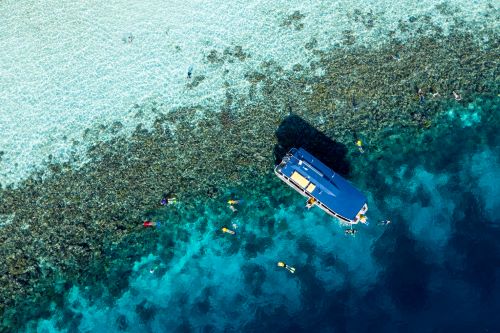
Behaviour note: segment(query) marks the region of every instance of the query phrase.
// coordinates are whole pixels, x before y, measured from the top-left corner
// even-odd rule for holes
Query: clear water
[[[499,244],[500,171],[499,96],[488,96],[469,104],[449,103],[427,131],[391,133],[379,147],[367,146],[365,155],[348,155],[352,170],[349,179],[369,197],[371,225],[360,227],[356,237],[345,236],[343,227],[317,209],[305,212],[303,199],[270,174],[256,175],[257,188],[232,188],[217,202],[199,199],[192,209],[182,205],[155,211],[152,218],[165,224],[160,230],[140,229],[130,240],[144,243],[141,261],[107,268],[107,274],[117,277],[108,285],[85,286],[75,284],[62,277],[51,309],[26,324],[26,332],[429,332],[500,332]],[[151,105],[167,105],[168,112],[176,112],[176,108],[199,104],[207,113],[219,111],[228,88],[241,93],[250,88],[243,75],[268,60],[290,69],[295,64],[309,65],[318,59],[303,46],[316,38],[318,51],[342,47],[348,29],[356,33],[355,47],[378,48],[391,29],[402,42],[419,32],[399,30],[399,23],[427,13],[431,22],[446,30],[459,19],[476,31],[498,28],[498,4],[488,1],[446,1],[446,11],[438,1],[378,1],[376,5],[360,1],[230,1],[146,1],[134,4],[127,1],[38,2],[0,1],[0,137],[0,184],[15,184],[46,164],[46,160],[86,163],[85,149],[97,140],[129,135],[139,123],[149,126],[158,114]],[[213,50],[219,56],[240,46],[247,57],[233,57],[219,65],[208,60]],[[234,215],[225,203],[232,191],[245,200]],[[193,65],[193,77],[204,78],[195,89],[189,87],[186,77],[188,66]],[[124,126],[115,134],[101,129],[117,121]],[[275,265],[281,260],[296,268],[293,275]],[[220,227],[237,225],[236,235],[221,234]],[[0,214],[0,226],[9,224],[13,219]],[[377,221],[391,219],[389,226],[377,226]],[[116,248],[126,254],[127,248]]]
[[[388,137],[383,161],[374,162],[369,154],[352,157],[354,168],[352,181],[364,189],[370,198],[371,225],[360,227],[356,237],[345,236],[343,227],[317,209],[305,211],[303,198],[271,176],[262,179],[263,185],[251,192],[240,189],[239,195],[246,199],[235,216],[224,203],[207,205],[200,203],[194,211],[183,211],[174,227],[143,231],[153,234],[151,241],[156,242],[156,249],[134,264],[126,291],[110,305],[108,296],[89,295],[82,287],[73,287],[67,293],[64,309],[55,311],[51,318],[32,323],[31,329],[40,332],[76,331],[99,332],[139,331],[164,332],[359,332],[497,331],[500,326],[495,314],[500,305],[498,275],[500,221],[496,215],[500,205],[499,197],[500,171],[499,167],[500,137],[495,134],[500,121],[497,100],[479,101],[467,107],[454,107],[442,117],[440,124],[424,135],[416,136],[401,134]],[[281,259],[297,269],[293,276],[275,264]],[[219,228],[238,224],[235,235],[222,234]],[[160,221],[170,216],[169,208],[158,211],[155,219]],[[473,114],[487,122],[468,122],[465,116]],[[376,221],[391,219],[390,226],[378,226]]]
[[[352,30],[357,34],[356,44],[374,47],[383,43],[388,31],[393,30],[403,39],[413,32],[401,32],[397,29],[399,20],[407,21],[411,16],[430,14],[433,21],[446,31],[456,15],[478,28],[496,26],[495,16],[484,17],[498,10],[498,6],[489,8],[490,1],[447,1],[449,12],[439,11],[436,1],[378,1],[376,5],[367,5],[365,1],[315,1],[307,4],[302,1],[189,1],[164,1],[150,0],[133,3],[124,0],[71,2],[50,1],[38,2],[6,0],[0,3],[0,137],[0,150],[4,152],[0,164],[0,183],[4,185],[18,182],[43,165],[51,154],[53,161],[86,160],[82,153],[90,142],[109,135],[98,131],[99,125],[109,125],[118,120],[123,126],[122,132],[130,133],[138,123],[149,123],[157,114],[144,114],[137,118],[134,106],[155,102],[171,106],[203,105],[208,109],[215,109],[225,95],[225,82],[235,91],[248,90],[248,82],[243,79],[244,74],[264,61],[274,61],[288,69],[298,63],[306,65],[315,58],[303,46],[314,38],[317,42],[316,49],[326,49],[340,45],[346,30]],[[219,66],[207,62],[207,57],[213,49],[220,55],[227,49],[232,50],[239,45],[249,57],[243,61],[236,60]],[[186,73],[191,64],[194,69],[193,75],[206,77],[196,89],[186,88]],[[82,136],[87,128],[97,129],[93,135]],[[302,16],[291,18],[297,10]],[[134,38],[128,43],[129,35]]]

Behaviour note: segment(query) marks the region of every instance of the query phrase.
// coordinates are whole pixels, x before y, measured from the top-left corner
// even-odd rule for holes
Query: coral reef
[[[47,171],[34,174],[18,188],[6,187],[0,191],[0,216],[8,216],[9,223],[0,224],[0,290],[0,331],[20,325],[31,317],[43,315],[52,301],[60,306],[63,292],[74,283],[109,291],[111,299],[126,286],[126,275],[133,262],[153,247],[156,234],[142,232],[139,222],[155,213],[162,193],[175,192],[182,204],[178,210],[165,213],[169,224],[175,225],[178,214],[191,214],[200,200],[214,202],[229,188],[250,186],[257,176],[268,175],[274,164],[273,150],[276,143],[276,129],[290,113],[299,116],[325,134],[355,151],[354,139],[361,136],[368,138],[371,145],[378,146],[389,133],[400,131],[425,132],[433,123],[445,103],[467,103],[479,95],[496,95],[498,91],[498,76],[499,40],[494,32],[483,31],[481,36],[458,30],[446,37],[436,30],[405,44],[391,39],[383,49],[358,48],[354,49],[337,48],[327,52],[315,50],[314,38],[305,45],[314,59],[306,68],[302,65],[289,71],[270,61],[246,75],[250,88],[248,94],[228,93],[226,103],[217,110],[207,110],[201,107],[176,109],[173,113],[165,105],[155,106],[156,110],[140,110],[159,114],[151,129],[140,125],[131,136],[96,142],[88,152],[89,163],[77,169],[69,163],[48,165]],[[243,61],[247,56],[239,46],[220,55],[215,50],[206,60],[216,65],[234,58]],[[298,12],[291,15],[285,25],[295,25],[304,17]],[[38,313],[17,310],[28,304],[38,303]],[[372,19],[369,14],[354,13],[369,26]],[[204,79],[200,77],[194,77],[188,88],[193,89]],[[454,101],[452,91],[458,91],[463,98],[459,101]],[[117,122],[109,131],[119,131],[121,125]],[[356,36],[346,33],[346,44]]]

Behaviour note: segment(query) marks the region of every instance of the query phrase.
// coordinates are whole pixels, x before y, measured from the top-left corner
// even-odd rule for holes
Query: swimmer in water
[[[242,200],[231,199],[227,201],[228,204],[230,209],[231,209],[233,213],[235,213],[239,210],[234,206],[243,202],[243,200]]]
[[[360,153],[364,153],[363,145],[362,141],[358,139],[356,142],[356,146],[357,146]]]
[[[350,229],[346,229],[345,232],[346,235],[350,235],[355,236],[355,235],[357,232],[357,230],[352,228]]]
[[[143,225],[145,228],[152,227],[157,228],[161,227],[161,222],[144,221],[143,224]]]
[[[418,93],[419,103],[422,104],[425,102],[425,94],[421,88],[419,90],[418,88]]]
[[[286,269],[291,273],[295,273],[295,268],[288,265],[285,262],[279,261],[277,264],[278,267],[282,267]]]
[[[235,231],[231,230],[226,227],[222,227],[221,230],[222,232],[227,233],[233,235],[235,234]]]
[[[309,209],[316,203],[316,199],[312,197],[311,197],[307,200],[305,208]]]

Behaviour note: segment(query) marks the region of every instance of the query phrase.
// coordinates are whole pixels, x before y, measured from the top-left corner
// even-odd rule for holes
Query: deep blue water
[[[500,220],[496,212],[500,207],[500,169],[499,102],[498,98],[461,106],[455,103],[429,130],[416,132],[388,131],[383,145],[371,146],[368,137],[365,154],[351,154],[348,158],[352,168],[349,179],[369,196],[369,226],[360,226],[356,237],[344,235],[344,228],[317,208],[305,212],[303,198],[270,174],[255,180],[255,189],[232,189],[244,202],[233,215],[224,202],[231,196],[229,189],[221,203],[207,205],[202,202],[193,210],[171,207],[159,212],[157,218],[177,216],[174,227],[143,231],[158,234],[156,250],[135,264],[130,275],[121,277],[130,281],[129,289],[109,306],[110,296],[105,294],[90,296],[92,292],[76,287],[69,290],[63,311],[54,310],[51,319],[31,323],[30,329],[45,332],[67,331],[74,332],[332,332],[500,332]],[[280,259],[297,269],[293,275],[275,265]],[[236,235],[223,234],[218,230],[223,226],[230,226],[237,223]],[[391,225],[378,226],[377,221],[391,219]]]

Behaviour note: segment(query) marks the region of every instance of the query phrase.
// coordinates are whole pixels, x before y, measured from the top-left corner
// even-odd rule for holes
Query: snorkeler
[[[454,98],[456,101],[460,101],[462,99],[461,95],[457,93],[454,91],[452,93],[454,97]]]
[[[436,91],[435,88],[431,87],[429,89],[429,93],[431,94],[432,98],[437,98],[441,96],[439,93],[439,92]]]
[[[352,228],[350,229],[346,229],[345,232],[346,235],[350,235],[355,236],[355,235],[357,232],[357,230]]]
[[[175,196],[169,195],[164,195],[161,201],[160,202],[161,205],[172,205],[177,203],[177,200]]]
[[[128,34],[122,38],[123,42],[128,43],[132,43],[135,37],[134,36],[132,33],[130,33]]]
[[[193,69],[193,65],[191,65],[188,67],[187,73],[187,77],[189,80],[192,76]]]
[[[378,225],[381,226],[385,226],[391,223],[391,221],[389,220],[385,220],[378,222]]]
[[[399,62],[400,61],[401,61],[399,54],[396,54],[391,56],[393,60],[395,60]]]
[[[312,198],[310,198],[307,200],[305,208],[309,209],[315,204],[316,200],[317,199],[310,197]]]
[[[229,206],[229,210],[230,208],[234,214],[235,213],[239,210],[234,206],[244,202],[242,201],[244,200],[240,200],[234,199],[233,198],[227,201],[227,202]]]
[[[422,89],[420,88],[419,87],[418,91],[419,103],[422,104],[425,102],[425,95]]]
[[[235,231],[231,230],[226,227],[222,227],[221,230],[222,232],[232,234],[230,235],[234,235],[235,233]]]
[[[361,140],[359,138],[356,142],[356,146],[357,146],[360,153],[364,153],[363,144]]]
[[[280,260],[277,264],[278,267],[282,267],[286,269],[291,273],[295,273],[295,268],[287,265],[287,264],[281,261]]]
[[[153,227],[157,228],[161,227],[161,222],[144,221],[143,224],[143,226],[147,228],[149,227]]]

